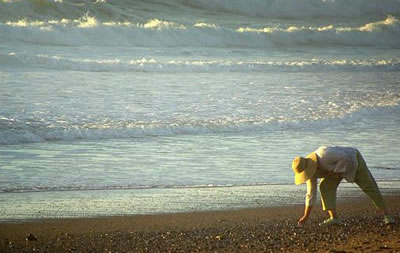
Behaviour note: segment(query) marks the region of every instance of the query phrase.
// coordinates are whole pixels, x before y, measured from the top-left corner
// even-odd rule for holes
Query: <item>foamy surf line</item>
[[[190,24],[183,24],[172,21],[156,19],[151,19],[144,23],[118,22],[111,21],[107,22],[102,22],[87,14],[76,20],[63,19],[59,20],[24,20],[0,22],[0,42],[5,45],[18,43],[53,46],[96,46],[163,47],[177,48],[182,47],[231,48],[259,48],[307,46],[315,46],[324,47],[335,46],[374,47],[399,48],[400,28],[399,21],[395,16],[389,15],[384,19],[367,23],[360,26],[338,26],[333,24],[321,26],[295,26],[281,25],[258,27],[226,27],[218,24],[202,22]]]
[[[215,188],[141,189],[110,191],[106,190],[86,191],[13,193],[0,194],[0,201],[7,204],[0,209],[0,221],[5,222],[61,218],[74,218],[104,216],[112,216],[146,214],[156,214],[211,211],[274,206],[286,206],[304,203],[305,188],[293,185],[258,185],[255,186],[221,187]],[[366,196],[356,185],[343,183],[338,189],[338,197],[342,199],[349,199]],[[400,192],[399,182],[378,182],[383,195],[397,194]]]
[[[194,185],[190,184],[174,185],[120,185],[98,186],[90,186],[86,185],[76,186],[43,186],[9,187],[0,187],[0,194],[23,193],[36,193],[55,192],[59,192],[84,191],[82,192],[91,191],[109,191],[140,190],[163,189],[167,190],[172,189],[182,189],[180,190],[189,189],[209,189],[224,188],[247,187],[280,187],[278,186],[286,187],[292,183],[259,183],[239,184],[235,184],[204,184]],[[377,180],[377,182],[383,186],[388,189],[397,189],[400,185],[400,179],[386,179],[382,180]],[[375,166],[373,167],[369,167],[373,170],[389,170],[394,171],[400,170],[400,168]],[[351,187],[351,184],[345,184],[345,187]]]
[[[298,117],[262,117],[220,118],[204,120],[194,119],[163,121],[108,120],[97,122],[77,124],[64,122],[65,125],[56,125],[51,121],[46,123],[46,120],[19,120],[0,116],[0,145],[7,145],[61,141],[121,139],[186,135],[198,135],[261,132],[301,130],[306,129],[323,129],[332,125],[332,120],[336,118],[341,125],[351,125],[370,115],[382,116],[397,113],[399,109],[400,99],[398,93],[386,93],[381,96],[360,102],[353,100],[353,103],[347,104],[348,107],[338,107],[332,102],[332,108],[319,107],[324,113],[325,117],[316,117],[312,115],[298,115]]]
[[[26,187],[4,188],[0,189],[0,194],[17,193],[30,193],[53,192],[59,192],[82,191],[98,191],[133,190],[139,190],[162,189],[201,189],[205,188],[209,189],[218,188],[243,187],[257,186],[280,185],[288,185],[281,183],[254,183],[252,184],[228,184],[218,185],[214,184],[188,185],[125,185],[117,186],[119,185],[103,186],[64,186],[48,186]]]
[[[9,122],[0,118],[0,145],[12,145],[19,144],[64,141],[104,140],[111,139],[123,139],[153,137],[173,136],[184,135],[196,135],[219,134],[259,132],[268,131],[274,131],[311,129],[323,129],[332,125],[331,118],[323,119],[312,119],[308,120],[300,119],[287,119],[285,122],[280,119],[250,120],[236,121],[219,121],[183,123],[173,122],[166,124],[133,124],[95,125],[88,127],[84,125],[80,127],[70,126],[49,127],[44,125],[34,126],[24,122],[20,124],[8,125]],[[395,111],[399,102],[397,97],[396,101],[390,100],[387,102],[392,104],[385,104],[383,100],[378,107],[393,109]],[[352,124],[352,122],[361,120],[357,117],[342,120],[342,124]],[[371,113],[375,113],[374,108]]]
[[[345,59],[331,60],[315,59],[292,61],[253,61],[231,60],[159,60],[151,58],[149,59],[145,58],[128,60],[112,59],[82,59],[48,55],[31,55],[15,53],[0,54],[0,66],[18,67],[30,67],[43,69],[64,70],[90,72],[157,72],[161,73],[192,72],[208,73],[229,72],[329,72],[336,71],[359,72],[367,71],[372,72],[376,71],[393,72],[400,71],[400,59],[393,58],[389,59]]]

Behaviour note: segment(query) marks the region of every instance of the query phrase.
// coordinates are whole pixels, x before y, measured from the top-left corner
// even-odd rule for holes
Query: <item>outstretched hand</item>
[[[298,226],[300,227],[304,226],[308,219],[310,215],[312,210],[312,206],[305,206],[304,215],[299,218],[298,221]]]
[[[305,216],[303,216],[299,218],[297,223],[299,227],[300,227],[304,226],[307,221],[308,217],[304,215]]]

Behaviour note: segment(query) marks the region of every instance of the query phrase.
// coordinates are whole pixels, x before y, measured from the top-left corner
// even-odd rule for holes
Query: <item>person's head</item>
[[[307,180],[313,177],[316,171],[317,167],[317,156],[315,152],[311,153],[305,157],[295,157],[292,162],[292,168],[295,174],[295,184],[297,185],[305,183]]]

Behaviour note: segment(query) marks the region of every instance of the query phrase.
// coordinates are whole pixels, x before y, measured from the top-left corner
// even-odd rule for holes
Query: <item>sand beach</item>
[[[296,226],[296,221],[304,208],[300,205],[285,207],[273,207],[223,211],[156,215],[141,215],[114,217],[103,217],[76,219],[35,220],[22,223],[6,223],[0,224],[0,252],[7,252],[309,252],[400,252],[400,229],[398,220],[400,220],[400,195],[385,197],[390,211],[398,222],[392,225],[384,225],[381,217],[376,211],[368,199],[364,198],[339,203],[338,210],[341,215],[342,225],[327,227],[321,227],[317,224],[324,219],[325,215],[318,206],[306,226],[300,228]]]

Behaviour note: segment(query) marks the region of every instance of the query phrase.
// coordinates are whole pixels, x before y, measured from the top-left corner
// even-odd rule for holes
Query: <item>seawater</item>
[[[400,3],[396,1],[353,1],[350,7],[346,1],[304,1],[300,4],[295,1],[151,1],[100,1],[83,3],[79,1],[4,1],[0,2],[0,175],[0,216],[1,220],[212,210],[303,203],[304,187],[294,187],[290,164],[294,156],[307,154],[321,145],[339,145],[354,146],[362,152],[379,184],[387,195],[400,189],[400,169],[399,165],[400,67]],[[356,187],[344,183],[342,196],[359,196]]]

